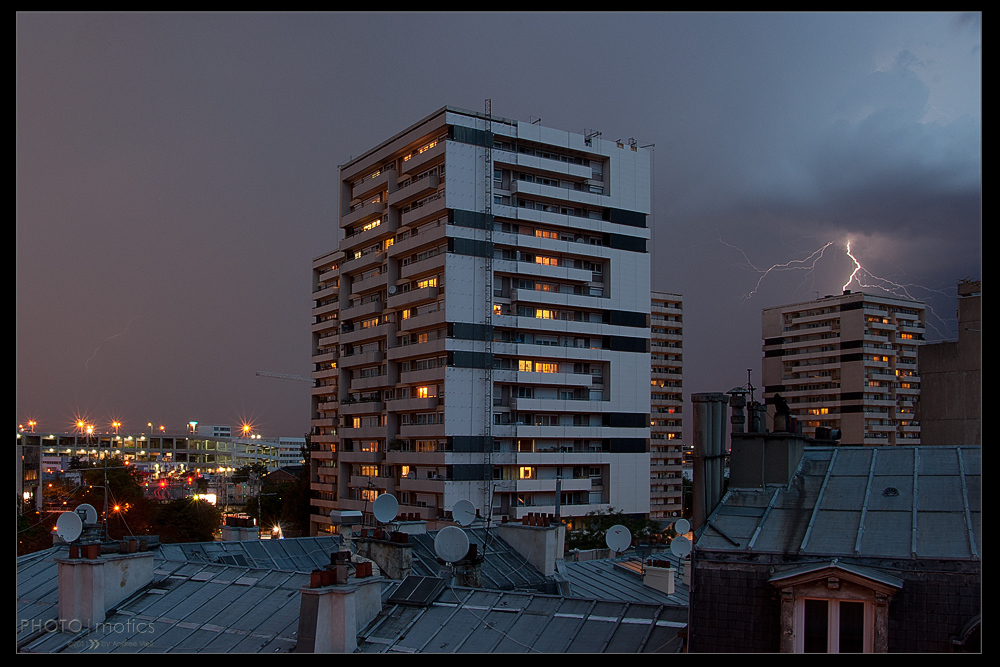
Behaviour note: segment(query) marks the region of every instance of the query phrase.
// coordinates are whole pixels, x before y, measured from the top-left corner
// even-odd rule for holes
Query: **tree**
[[[577,520],[573,529],[567,532],[566,539],[566,549],[590,549],[607,547],[605,537],[608,530],[616,525],[624,525],[630,532],[633,540],[649,540],[661,530],[657,523],[644,517],[628,514],[613,508],[600,512],[594,511]]]
[[[154,526],[159,531],[161,542],[192,542],[213,541],[215,532],[221,524],[221,511],[207,501],[184,498],[174,500],[162,506],[154,518]]]

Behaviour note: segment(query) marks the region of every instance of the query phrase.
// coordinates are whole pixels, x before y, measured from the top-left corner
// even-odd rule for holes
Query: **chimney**
[[[99,548],[76,552],[84,552],[84,558],[58,558],[58,618],[66,623],[75,622],[83,626],[92,628],[106,619],[106,612],[153,580],[154,565],[152,552],[100,555],[100,545],[93,545]]]
[[[401,580],[411,574],[413,561],[413,544],[409,539],[409,533],[398,531],[388,534],[384,540],[368,536],[368,530],[363,528],[361,537],[355,538],[354,543],[357,555],[374,561],[382,573],[391,580]]]
[[[703,525],[722,497],[725,461],[726,407],[729,400],[724,393],[700,393],[691,395],[694,416],[693,443],[693,506],[692,529],[696,531]]]
[[[546,520],[534,520],[527,523],[502,523],[497,528],[497,535],[523,556],[546,577],[553,576],[556,572],[556,561],[564,556],[566,526],[560,522],[553,523],[551,517]]]
[[[384,581],[383,577],[366,576],[366,568],[356,571],[360,575],[335,584],[301,589],[298,638],[294,653],[353,653],[357,648],[357,634],[381,612],[381,589]]]

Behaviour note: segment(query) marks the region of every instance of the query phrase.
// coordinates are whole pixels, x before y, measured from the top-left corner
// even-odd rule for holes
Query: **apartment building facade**
[[[402,513],[430,520],[446,519],[457,500],[470,499],[482,516],[518,518],[529,511],[576,516],[611,507],[638,514],[649,514],[649,488],[635,480],[649,478],[650,399],[649,296],[649,154],[632,143],[624,144],[446,106],[341,167],[340,248],[314,259],[312,474],[314,493],[313,531],[330,530],[329,510],[370,511],[378,494],[393,493]]]
[[[682,468],[683,452],[683,402],[682,389],[683,367],[683,297],[678,294],[655,291],[651,293],[651,383],[650,448],[651,463],[650,498],[650,519],[670,522],[681,517],[683,512]]]
[[[842,445],[920,445],[920,429],[915,413],[920,393],[920,379],[917,368],[917,348],[925,338],[925,306],[921,302],[849,291],[812,301],[764,309],[762,317],[764,395],[770,404],[779,393],[788,405],[791,415],[797,418],[805,435],[815,436],[817,427],[840,429]]]

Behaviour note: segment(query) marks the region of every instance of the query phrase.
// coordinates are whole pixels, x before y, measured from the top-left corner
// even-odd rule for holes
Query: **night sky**
[[[320,14],[18,14],[16,18],[16,420],[36,419],[42,431],[68,430],[78,416],[103,429],[115,418],[134,431],[152,422],[180,432],[186,423],[233,424],[250,419],[264,435],[301,436],[309,430],[309,384],[255,376],[256,371],[309,375],[311,258],[337,246],[338,166],[445,105],[482,111],[487,98],[498,116],[576,132],[599,130],[604,138],[653,146],[653,287],[684,295],[684,393],[724,391],[746,382],[748,368],[760,386],[762,308],[840,293],[856,267],[846,246],[863,268],[847,288],[926,300],[929,340],[956,338],[956,281],[981,278],[982,130],[981,16],[956,14],[382,13]]]

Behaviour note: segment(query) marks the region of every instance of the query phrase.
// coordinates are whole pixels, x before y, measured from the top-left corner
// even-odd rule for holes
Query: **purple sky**
[[[494,114],[571,131],[600,130],[604,137],[654,145],[654,287],[685,295],[685,393],[727,390],[745,382],[748,367],[760,384],[760,309],[839,292],[855,267],[845,243],[866,270],[865,285],[888,278],[931,307],[929,339],[955,338],[955,284],[962,278],[981,278],[982,92],[980,15],[949,14],[668,14],[447,14],[142,14],[20,13],[16,15],[16,311],[17,331],[16,420],[38,419],[40,431],[66,430],[78,414],[101,426],[117,417],[131,430],[150,421],[180,431],[188,420],[230,425],[249,418],[267,435],[302,436],[309,428],[309,384],[255,376],[256,371],[309,375],[311,259],[336,245],[337,166],[445,105],[481,111],[488,97]],[[813,255],[815,270],[762,271]]]

